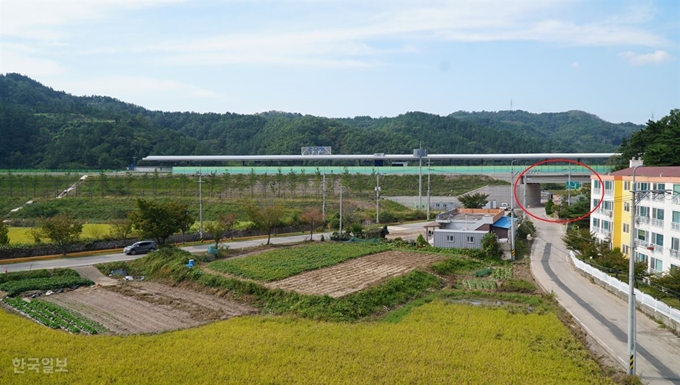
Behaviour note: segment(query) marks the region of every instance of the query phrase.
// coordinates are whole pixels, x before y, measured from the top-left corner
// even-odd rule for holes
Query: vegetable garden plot
[[[400,251],[389,251],[355,259],[333,266],[303,273],[295,276],[266,284],[267,287],[295,291],[302,294],[327,295],[337,298],[355,292],[362,290],[388,278],[405,274],[421,266],[426,266],[435,261],[447,258],[443,255],[420,253],[412,253]]]
[[[115,334],[152,333],[197,326],[215,320],[221,320],[253,312],[254,310],[248,306],[224,299],[218,298],[186,289],[149,282],[134,282],[117,287],[101,288],[89,288],[51,296],[47,300],[79,313],[99,323]]]

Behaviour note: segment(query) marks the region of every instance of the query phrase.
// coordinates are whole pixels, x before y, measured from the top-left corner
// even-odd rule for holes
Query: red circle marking
[[[551,223],[568,223],[577,221],[586,218],[601,206],[604,198],[604,191],[602,178],[599,174],[586,164],[570,159],[564,159],[557,158],[540,161],[532,165],[523,171],[516,179],[513,186],[513,190],[515,201],[520,208],[528,215],[538,220]],[[547,163],[555,163],[558,162],[563,162],[572,163],[586,168],[600,180],[601,190],[601,196],[597,205],[588,213],[580,217],[572,219],[560,219],[552,220],[539,217],[531,213],[523,206],[519,200],[517,192],[517,187],[520,180],[522,180],[522,176],[528,172],[531,169],[539,165]]]

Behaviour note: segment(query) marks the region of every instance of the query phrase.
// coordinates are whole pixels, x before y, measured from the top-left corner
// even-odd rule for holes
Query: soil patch
[[[44,299],[73,310],[101,324],[115,334],[154,333],[196,326],[212,321],[225,319],[255,312],[254,308],[243,304],[182,288],[173,287],[153,282],[124,282],[116,286],[82,288],[71,292],[54,295]]]
[[[355,259],[333,266],[303,273],[278,281],[267,283],[267,287],[294,291],[302,294],[321,295],[328,295],[336,298],[365,289],[389,278],[405,274],[419,267],[428,265],[435,261],[446,258],[442,255],[421,253],[414,253],[399,251],[388,251]]]

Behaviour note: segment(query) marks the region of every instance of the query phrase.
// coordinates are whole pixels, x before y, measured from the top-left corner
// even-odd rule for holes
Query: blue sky
[[[62,0],[58,1],[0,0],[0,73],[19,72],[54,88],[78,95],[107,95],[154,110],[251,113],[275,110],[330,117],[395,116],[412,110],[444,115],[457,111],[498,111],[513,108],[537,113],[583,110],[613,122],[644,123],[653,116],[657,119],[680,107],[680,1],[541,1],[537,0],[451,1],[288,1]]]

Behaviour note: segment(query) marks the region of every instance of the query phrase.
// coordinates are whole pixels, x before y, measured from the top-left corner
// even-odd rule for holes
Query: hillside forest
[[[477,112],[457,112],[444,116],[420,112],[408,112],[395,117],[376,117],[330,118],[274,111],[255,114],[174,112],[153,111],[106,96],[74,96],[51,88],[20,74],[0,75],[0,137],[13,139],[0,141],[0,169],[124,169],[133,162],[149,155],[232,155],[299,154],[302,146],[330,146],[335,154],[410,153],[416,148],[427,148],[430,154],[457,153],[540,153],[563,152],[614,152],[644,126],[627,123],[614,124],[582,111],[537,114],[521,111]],[[482,161],[465,161],[479,165]]]

